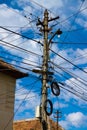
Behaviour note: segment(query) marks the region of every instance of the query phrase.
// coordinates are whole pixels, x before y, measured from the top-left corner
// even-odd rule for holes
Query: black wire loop
[[[56,83],[58,82],[52,82],[51,86],[51,90],[52,92],[55,96],[59,96],[60,94],[60,88],[58,84]]]
[[[52,114],[53,110],[53,106],[52,102],[48,99],[47,99],[44,104],[44,108],[47,115],[50,116]],[[47,103],[49,106],[49,110],[51,111],[46,110],[48,109]]]

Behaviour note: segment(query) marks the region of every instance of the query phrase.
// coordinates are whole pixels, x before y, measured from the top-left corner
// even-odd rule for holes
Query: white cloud
[[[63,127],[61,128],[68,129],[69,128],[68,123],[69,122],[65,121],[61,120],[63,121],[59,121],[59,124]]]
[[[70,124],[76,127],[79,127],[84,124],[85,117],[86,119],[87,117],[80,112],[76,112],[78,113],[72,113],[67,116],[66,120],[70,122]]]
[[[86,26],[87,28],[87,24],[85,19],[78,18],[76,22],[76,23],[85,28]]]
[[[68,129],[73,126],[73,127],[78,128],[80,127],[83,128],[87,126],[86,121],[87,123],[87,115],[84,115],[84,114],[80,112],[75,112],[77,113],[71,113],[67,115],[65,120],[60,121],[59,124],[61,125],[66,129]]]
[[[74,75],[75,77],[76,78],[72,77],[70,78],[65,81],[65,84],[67,85],[63,86],[65,89],[63,89],[60,87],[61,88],[60,99],[65,101],[67,105],[67,102],[69,105],[70,100],[73,99],[72,104],[76,106],[78,105],[78,109],[79,107],[83,109],[84,108],[86,108],[87,103],[86,102],[87,94],[87,90],[86,86],[87,86],[86,78],[86,74],[78,70],[74,70],[73,72],[72,70],[73,74],[76,74],[77,76]],[[72,91],[70,92],[68,91],[66,91],[66,89],[68,90]],[[81,76],[82,79],[80,79]],[[74,93],[70,93],[72,92],[73,92]],[[61,84],[60,85],[61,87]]]
[[[22,27],[27,24],[28,24],[28,21],[25,19],[27,18],[25,18],[21,15],[20,11],[16,9],[16,10],[9,7],[9,9],[7,5],[0,5],[0,14],[1,18],[0,22],[0,26],[17,26]],[[3,8],[2,9],[2,7],[3,7]]]
[[[36,1],[37,4],[39,8],[39,5],[41,5],[45,7],[45,8],[49,8],[56,7],[56,5],[60,7],[64,6],[63,5],[63,1],[61,0],[56,0],[52,1],[48,0],[41,0],[43,1],[36,0],[32,1],[34,0],[31,0],[30,3],[31,1],[34,5]],[[25,6],[30,2],[28,1],[29,0],[22,1],[24,0],[19,0],[18,3],[19,5],[23,5]]]
[[[61,110],[63,108],[67,108],[68,106],[67,102],[65,105],[65,103],[61,103],[59,102],[58,104],[58,101],[53,104],[53,105],[55,109],[58,109],[58,106]]]
[[[71,99],[76,97],[72,94],[66,91],[62,91],[62,90],[61,88],[60,99],[65,101],[67,105]],[[66,93],[67,93],[67,94],[66,95]]]
[[[26,113],[25,117],[24,116],[20,118],[23,119],[21,118],[27,118],[28,117],[28,119],[30,114],[31,116],[31,110],[33,113],[32,114],[36,115],[35,114],[35,110],[36,106],[40,104],[40,99],[38,94],[34,92],[29,90],[29,89],[24,88],[23,86],[19,85],[21,82],[22,81],[18,81],[17,85],[17,89],[15,95],[15,110],[13,111],[17,112],[15,111],[18,110],[17,113],[15,113],[15,118],[17,118],[17,116],[23,113]],[[28,112],[28,116],[27,115]]]
[[[78,65],[76,66],[81,65],[83,65],[87,63],[87,57],[86,59],[87,49],[86,48],[84,49],[77,48],[76,50],[72,49],[73,48],[62,50],[59,51],[59,50],[55,45],[52,50],[53,50],[60,55],[60,56],[56,55],[52,58],[52,62],[53,62],[58,65],[64,68],[64,70],[68,73],[69,72],[73,73],[74,76],[74,74],[77,75],[76,78],[78,76],[79,78],[81,76],[82,79],[82,76],[79,74],[82,72],[83,77],[85,77],[86,80],[86,74],[83,72],[79,69],[78,69],[73,65],[72,64]],[[60,73],[62,71],[58,70],[58,68],[57,67],[56,71],[57,69]],[[67,60],[65,60],[62,58],[61,57],[61,56],[63,57]],[[69,61],[72,63],[71,65],[68,61]],[[84,68],[85,70],[85,67]]]
[[[66,88],[67,89],[74,93],[75,94],[70,94],[72,93],[68,92],[67,95],[64,93],[61,94],[64,96],[60,96],[61,100],[62,98],[67,102],[68,100],[68,102],[72,99],[74,99],[76,101],[72,103],[75,105],[79,104],[78,105],[79,107],[84,108],[85,108],[87,104],[86,101],[87,93],[86,92],[87,90],[85,82],[78,78],[74,79],[76,78],[71,78],[68,80],[66,80],[66,84],[68,85],[65,86]],[[87,77],[81,76],[84,77],[83,79],[87,79],[86,78]],[[77,71],[77,74],[79,77],[78,73]]]

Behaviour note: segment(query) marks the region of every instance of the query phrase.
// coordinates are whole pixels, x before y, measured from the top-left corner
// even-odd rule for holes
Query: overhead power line
[[[67,20],[80,13],[87,9],[87,5],[86,7],[82,9],[75,13],[63,20],[58,23],[59,24],[66,22]]]
[[[85,101],[87,101],[87,99],[84,98],[82,94],[82,96],[77,93],[72,91],[61,85],[60,87],[65,90],[73,94],[81,99]]]
[[[23,51],[28,52],[26,53],[30,53],[36,56],[37,54],[37,56],[41,56],[41,55],[28,50],[20,47],[12,44],[8,42],[1,40],[0,41],[4,43],[0,43],[1,44],[5,43],[4,46],[5,44],[9,45],[9,48],[11,46]]]
[[[58,56],[66,61],[71,64],[75,67],[82,71],[83,72],[87,74],[87,72],[81,68],[70,61],[64,57],[57,53],[51,49],[50,49],[54,54],[58,55]]]
[[[82,44],[87,44],[87,42],[69,42],[57,41],[59,42],[54,41],[54,42],[52,40],[52,43],[56,43],[67,44],[65,45],[72,44],[74,45],[79,44],[79,45]]]
[[[86,81],[87,83],[87,81],[79,76],[78,76],[75,74],[71,72],[60,66],[55,63],[51,62],[51,63],[59,69],[68,74],[78,81],[86,86],[87,86]],[[84,81],[84,82],[83,83],[83,81]]]
[[[62,31],[65,32],[70,32],[68,33],[73,32],[74,32],[82,30],[87,30],[87,26],[79,28],[77,28],[72,30]]]
[[[1,26],[0,27],[1,28],[5,30],[13,33],[22,37],[33,41],[42,45],[44,44],[40,43],[40,41],[35,40],[32,38],[30,38],[24,35],[11,30]]]
[[[70,31],[72,28],[72,27],[74,24],[79,13],[81,8],[83,5],[84,1],[82,1],[82,2],[79,9],[76,14],[72,23],[72,24],[69,29]],[[65,39],[67,39],[69,33],[67,32],[65,36],[63,41],[65,41]]]
[[[18,65],[13,63],[11,63],[9,64],[20,69],[32,72],[32,70],[28,68],[21,66]],[[8,69],[0,69],[0,71],[6,70],[10,70],[10,68]]]
[[[69,89],[73,90],[79,93],[80,94],[84,94],[84,96],[87,96],[87,90],[84,89],[84,88],[74,81],[70,80],[68,77],[61,73],[56,70],[53,70],[59,75],[63,77],[61,78],[65,78],[64,79],[69,81],[70,84],[68,85],[67,83],[68,88]],[[65,81],[61,81],[63,82],[58,82],[61,83],[63,85],[67,84],[66,83]],[[56,77],[56,79],[57,79],[57,78]]]
[[[38,62],[37,61],[33,61],[27,58],[24,58],[24,57],[11,54],[6,51],[2,50],[0,50],[0,52],[2,55],[0,56],[3,56],[4,55],[3,59],[4,57],[5,59],[5,54],[7,58],[7,56],[12,57],[14,58],[12,59],[16,58],[21,60],[19,61],[24,60],[25,61],[35,63],[33,64],[38,65]],[[41,66],[40,62],[39,65]]]
[[[9,7],[10,6],[4,6],[3,4],[3,7],[8,9],[9,10],[10,10],[20,16],[27,20],[28,20],[26,16],[23,15],[18,11]]]
[[[20,61],[16,59],[14,61],[13,59],[8,57],[9,58],[2,56],[0,56],[0,58],[4,58],[4,59],[17,62],[17,63],[27,65],[33,67],[42,68],[40,66],[29,63],[23,62],[25,61]]]

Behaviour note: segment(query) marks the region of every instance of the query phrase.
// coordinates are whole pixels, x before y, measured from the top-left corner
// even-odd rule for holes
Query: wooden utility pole
[[[61,112],[57,110],[55,113],[56,115],[53,117],[56,118],[57,121],[56,130],[59,130],[59,124],[58,121],[59,123],[59,118],[61,118],[61,115],[58,115],[62,113]]]
[[[46,112],[44,108],[44,104],[47,99],[47,88],[46,86],[48,79],[49,74],[54,74],[51,72],[49,72],[48,60],[49,58],[49,46],[52,40],[57,33],[61,34],[60,33],[60,30],[58,30],[53,34],[52,38],[48,41],[48,34],[51,29],[49,28],[48,27],[48,23],[59,18],[59,16],[54,18],[49,19],[49,14],[47,10],[47,8],[44,13],[44,17],[43,21],[40,21],[40,19],[38,19],[38,23],[36,24],[37,26],[40,25],[42,26],[40,30],[43,34],[44,39],[43,50],[43,61],[42,70],[38,70],[34,69],[33,72],[38,73],[42,75],[42,95],[41,110],[41,116],[42,130],[48,130],[47,116]]]
[[[42,116],[41,114],[42,118],[42,130],[47,130],[47,126],[48,128],[47,123],[47,117],[46,113],[44,109],[44,104],[47,98],[47,90],[46,86],[48,75],[48,54],[49,56],[48,51],[49,53],[48,46],[48,12],[49,11],[45,10],[44,15],[43,28],[44,36],[44,40],[43,55],[43,67],[41,68],[43,68],[42,83],[42,108],[41,112]]]
[[[38,70],[34,69],[33,72],[42,74],[42,95],[41,110],[41,116],[42,130],[47,130],[48,129],[47,122],[47,116],[46,112],[44,108],[44,104],[47,99],[47,90],[46,83],[47,85],[48,74],[51,72],[48,72],[48,62],[49,52],[48,35],[49,30],[48,27],[48,21],[49,17],[48,19],[48,13],[47,8],[44,13],[44,17],[43,22],[38,19],[37,27],[39,25],[43,26],[42,27],[40,31],[43,33],[44,37],[43,35],[44,39],[42,40],[44,40],[43,49],[43,61],[42,70]]]

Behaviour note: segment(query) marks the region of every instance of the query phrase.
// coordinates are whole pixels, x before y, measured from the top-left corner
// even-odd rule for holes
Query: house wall
[[[16,79],[12,77],[1,72],[0,73],[0,130],[4,130],[5,127],[7,128],[5,130],[13,130],[13,122],[12,118],[14,114],[14,105],[15,91],[15,87]],[[7,125],[8,123],[8,127]]]

